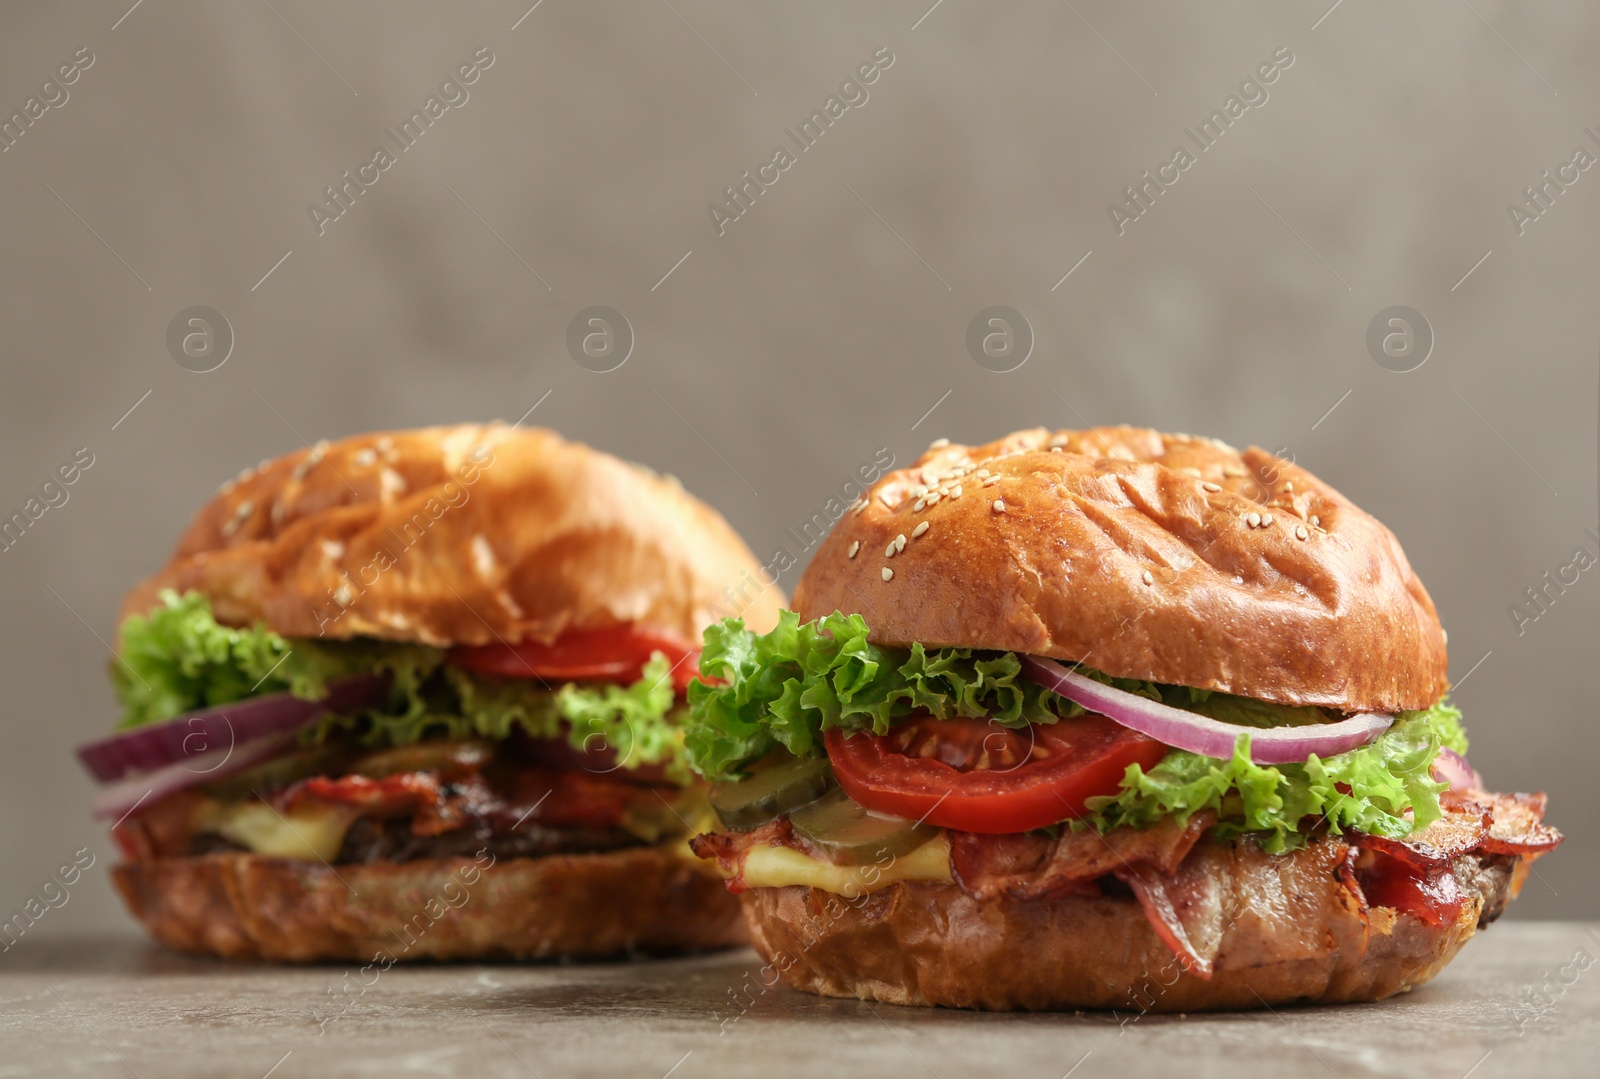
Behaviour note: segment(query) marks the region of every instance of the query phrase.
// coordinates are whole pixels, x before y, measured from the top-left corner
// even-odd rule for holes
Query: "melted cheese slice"
[[[358,814],[353,808],[330,805],[310,806],[285,814],[262,802],[251,801],[211,805],[202,810],[199,830],[214,832],[256,854],[330,862],[338,855],[348,829]]]
[[[946,834],[941,831],[937,836],[916,849],[885,864],[841,865],[812,857],[794,848],[783,846],[758,846],[750,848],[743,856],[739,877],[747,887],[805,886],[849,897],[876,891],[898,882],[911,880],[953,882],[949,860],[950,850]]]

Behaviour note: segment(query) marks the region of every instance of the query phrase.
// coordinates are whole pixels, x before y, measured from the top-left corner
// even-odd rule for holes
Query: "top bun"
[[[887,474],[835,526],[796,586],[794,607],[807,620],[838,610],[862,614],[876,643],[1007,650],[1081,662],[1114,676],[1204,688],[1289,705],[1318,705],[1352,712],[1427,708],[1447,690],[1445,639],[1433,603],[1389,530],[1306,470],[1253,446],[1242,453],[1216,440],[1117,426],[1080,431],[1026,430],[975,448],[938,442],[911,467]],[[885,549],[903,535],[904,546],[891,557]]]
[[[785,597],[720,515],[684,491],[678,481],[538,429],[492,424],[375,433],[318,445],[245,470],[196,515],[164,569],[135,588],[124,602],[123,616],[154,607],[161,589],[197,590],[209,597],[219,622],[235,625],[259,623],[284,636],[372,637],[442,646],[553,640],[568,630],[631,624],[697,641],[702,628],[719,617],[737,614],[763,630],[774,624]]]

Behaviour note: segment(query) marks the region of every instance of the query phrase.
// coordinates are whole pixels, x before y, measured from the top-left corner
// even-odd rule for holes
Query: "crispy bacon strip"
[[[1228,869],[1229,848],[1210,843],[1181,865],[1177,873],[1163,873],[1153,866],[1143,864],[1118,867],[1113,873],[1132,889],[1154,931],[1187,971],[1209,981],[1225,930],[1224,891],[1230,883]]]
[[[1530,794],[1520,793],[1492,796],[1494,800],[1491,810],[1492,823],[1480,848],[1488,852],[1501,854],[1534,855],[1552,850],[1565,839],[1557,829],[1542,823],[1547,799],[1543,792]]]
[[[953,875],[968,894],[985,899],[1004,894],[1019,899],[1046,899],[1071,894],[1100,894],[1094,879],[1131,866],[1149,866],[1163,874],[1172,874],[1215,821],[1214,813],[1197,814],[1182,826],[1172,817],[1146,829],[1118,827],[1103,835],[1093,830],[1063,831],[1057,839],[1036,834],[996,835],[950,832]]]
[[[1546,799],[1544,794],[1446,791],[1441,796],[1442,818],[1400,840],[1364,834],[1357,839],[1361,846],[1374,849],[1421,870],[1430,870],[1475,851],[1531,857],[1552,850],[1565,839],[1559,831],[1542,823]]]

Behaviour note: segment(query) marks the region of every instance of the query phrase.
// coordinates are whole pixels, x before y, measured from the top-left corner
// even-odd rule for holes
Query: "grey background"
[[[0,678],[7,704],[0,772],[0,910],[16,908],[79,846],[98,853],[95,869],[31,934],[124,926],[103,870],[115,859],[70,749],[116,719],[102,670],[121,593],[162,561],[186,519],[228,475],[311,440],[389,427],[523,415],[603,448],[677,474],[742,530],[759,556],[807,554],[791,534],[882,446],[906,462],[937,436],[982,441],[1022,426],[1128,422],[1285,449],[1393,527],[1442,610],[1478,765],[1497,787],[1548,790],[1569,845],[1541,864],[1514,917],[1582,917],[1596,912],[1596,584],[1590,571],[1521,635],[1506,608],[1582,545],[1596,552],[1597,263],[1600,171],[1590,170],[1519,236],[1505,207],[1588,140],[1600,84],[1592,4],[1507,2],[1116,4],[1104,0],[793,5],[696,1],[485,5],[113,2],[0,8],[0,113],[19,108],[82,45],[97,61],[0,160],[0,508],[9,516],[80,446],[95,464],[0,561]],[[306,208],[483,45],[496,61],[451,111],[319,237]],[[882,46],[896,57],[869,93],[719,237],[706,209]],[[1153,170],[1280,45],[1296,58],[1255,107],[1120,236],[1106,209],[1143,169]],[[1438,339],[1426,365],[1405,375],[1383,370],[1364,345],[1372,315],[1397,303],[1423,311]],[[183,370],[165,350],[167,322],[191,304],[221,310],[237,335],[232,357],[207,375]],[[983,370],[965,351],[967,320],[996,303],[1020,310],[1036,335],[1031,359],[1010,374]],[[596,375],[566,354],[567,321],[594,303],[623,311],[638,339],[624,367]]]

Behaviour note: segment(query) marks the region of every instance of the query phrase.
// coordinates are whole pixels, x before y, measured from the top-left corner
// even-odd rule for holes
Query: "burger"
[[[243,472],[197,513],[168,563],[125,599],[111,674],[124,713],[117,732],[80,748],[81,761],[104,786],[95,804],[125,855],[113,879],[130,912],[161,942],[176,949],[249,959],[401,961],[414,958],[565,957],[684,952],[743,943],[738,904],[685,844],[710,812],[683,759],[680,718],[701,627],[733,612],[771,629],[784,599],[724,519],[668,478],[540,430],[493,424],[377,433],[309,447]]]
[[[1459,711],[1447,701],[1445,636],[1432,602],[1388,529],[1309,472],[1256,447],[1240,452],[1216,440],[1121,427],[1076,431],[1024,430],[983,446],[936,443],[912,467],[887,474],[843,516],[795,587],[794,608],[767,634],[728,619],[706,630],[686,741],[692,766],[709,781],[720,828],[693,841],[740,897],[765,983],[881,1002],[1002,1010],[1089,1008],[1179,1011],[1376,1000],[1429,981],[1519,890],[1533,860],[1562,841],[1543,821],[1544,795],[1491,792],[1468,763]]]

